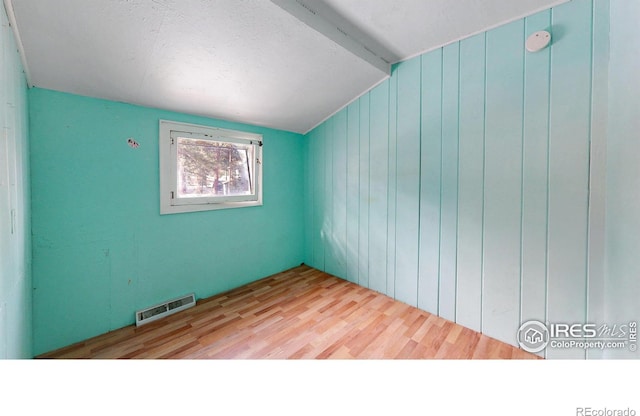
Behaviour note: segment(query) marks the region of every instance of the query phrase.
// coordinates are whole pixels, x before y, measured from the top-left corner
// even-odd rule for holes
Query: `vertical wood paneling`
[[[346,197],[346,279],[354,283],[358,283],[359,255],[359,217],[359,165],[360,157],[359,152],[360,130],[360,117],[359,101],[355,101],[347,107],[347,167],[346,178],[347,182]]]
[[[31,224],[30,201],[30,180],[28,126],[29,118],[27,104],[27,88],[13,32],[10,26],[5,12],[4,5],[0,5],[0,359],[32,358],[32,300],[33,286],[31,274]]]
[[[609,2],[605,0],[595,0],[593,9],[594,17],[593,27],[592,58],[593,65],[592,80],[591,136],[589,202],[589,245],[587,279],[588,284],[587,309],[587,322],[605,322],[605,251],[606,231],[605,227],[606,217],[606,186],[607,174],[606,160],[609,96],[609,41],[610,23]],[[602,358],[604,352],[600,350],[590,350],[586,353],[588,358]]]
[[[459,43],[454,43],[443,48],[442,114],[442,169],[440,254],[439,315],[455,322],[457,251],[458,203],[458,172],[459,110],[458,106],[459,90]]]
[[[394,75],[390,80],[389,107],[388,120],[389,118],[388,145],[388,197],[387,204],[388,208],[387,219],[387,259],[386,294],[391,297],[395,297],[395,273],[397,249],[396,242],[396,224],[397,218],[396,214],[397,176],[397,101],[398,97],[397,92],[398,80],[397,65],[393,71]]]
[[[605,310],[607,322],[623,322],[640,318],[640,255],[640,185],[640,141],[637,136],[640,131],[640,118],[637,113],[640,108],[640,84],[637,79],[640,72],[640,38],[638,34],[638,22],[640,18],[640,3],[636,0],[616,0],[610,2],[610,28],[609,37],[610,59],[608,81],[609,87],[608,96],[606,158],[606,222],[605,245],[606,253]],[[605,358],[615,358],[640,359],[640,352],[627,349],[605,350]]]
[[[522,252],[521,323],[534,319],[545,323],[546,317],[545,311],[547,250],[546,241],[547,207],[547,173],[549,94],[550,73],[549,68],[551,49],[547,48],[537,53],[529,53],[525,54],[524,119],[522,199]],[[546,11],[526,19],[526,34],[550,28],[550,11]]]
[[[549,209],[548,240],[548,319],[552,322],[584,322],[586,318],[586,278],[588,187],[591,75],[591,1],[581,1],[566,7],[559,6],[553,10],[553,26],[572,27],[553,46],[551,66],[552,77],[550,103],[551,107],[549,148]],[[570,350],[548,349],[548,357],[584,357],[584,350]]]
[[[335,249],[334,254],[334,268],[330,273],[342,278],[346,278],[346,237],[347,233],[346,226],[347,201],[346,197],[347,187],[347,109],[345,108],[336,114],[334,118],[333,157],[333,200],[332,245]]]
[[[17,160],[13,144],[16,139],[11,133],[10,128],[15,127],[9,117],[9,106],[13,104],[16,98],[14,90],[15,81],[12,76],[11,66],[12,62],[10,51],[13,47],[10,41],[10,31],[3,6],[0,4],[0,310],[0,331],[0,359],[10,358],[7,340],[9,336],[6,301],[11,301],[8,294],[13,292],[12,288],[16,283],[17,267],[20,262],[15,249],[15,243],[12,233],[12,222],[11,213],[14,206],[13,188],[11,184],[13,168]]]
[[[385,81],[370,92],[370,209],[369,214],[370,218],[369,239],[369,288],[386,294],[387,258],[387,230],[388,210],[387,206],[388,194],[388,142],[389,120],[388,114],[389,110],[389,81]]]
[[[336,269],[335,265],[336,261],[336,250],[335,241],[333,238],[333,200],[334,196],[333,183],[334,168],[333,170],[335,133],[334,129],[335,121],[335,116],[326,121],[323,137],[325,159],[325,172],[323,209],[324,216],[322,226],[322,235],[324,243],[324,271],[333,274]]]
[[[312,170],[315,166],[315,161],[314,159],[317,155],[312,151],[312,147],[317,140],[317,129],[310,133],[308,139],[303,142],[304,164],[303,168],[305,181],[304,196],[304,256],[303,260],[305,264],[313,265],[313,239],[314,235],[313,231],[314,207],[314,181],[316,177],[316,172]]]
[[[369,235],[370,185],[369,181],[371,172],[370,165],[370,94],[366,94],[359,99],[359,108],[360,112],[359,119],[359,194],[359,233],[358,240],[359,254],[358,258],[359,262],[358,283],[363,286],[370,287],[369,282]]]
[[[326,123],[321,125],[313,131],[309,139],[311,147],[311,151],[314,155],[313,160],[313,207],[312,211],[313,219],[312,240],[313,252],[311,265],[321,270],[325,270],[324,257],[325,246],[323,225],[324,221],[324,199],[326,198],[325,181],[326,178],[325,167],[326,154],[324,150],[324,146],[326,142],[324,132],[326,128]]]
[[[458,216],[458,236],[456,322],[477,331],[481,330],[482,255],[484,152],[484,139],[485,47],[485,33],[460,42],[460,50],[459,163]]]
[[[12,166],[16,160],[17,156],[11,149],[11,143],[15,138],[9,133],[8,125],[13,126],[8,119],[8,108],[15,101],[14,87],[14,81],[11,75],[11,59],[10,50],[12,46],[9,40],[10,30],[3,8],[0,4],[0,87],[0,146],[0,216],[0,261],[0,273],[0,302],[4,302],[6,295],[14,284],[15,268],[18,259],[14,250],[14,244],[11,233],[12,221],[11,222],[12,198],[11,176]],[[2,343],[4,343],[5,332],[0,334],[3,338]]]
[[[397,136],[397,172],[396,181],[397,185],[396,202],[396,267],[395,298],[410,305],[417,306],[418,284],[419,230],[420,164],[420,152],[415,150],[420,148],[420,108],[421,90],[415,87],[421,83],[421,62],[418,58],[401,63],[398,67]]]
[[[347,272],[347,262],[346,258],[347,240],[347,110],[345,107],[333,117],[334,122],[333,127],[333,215],[331,234],[331,246],[333,249],[333,260],[332,267],[329,273],[339,277],[346,278]]]
[[[487,33],[486,88],[485,166],[483,292],[482,328],[485,334],[515,345],[520,313],[521,182],[523,94],[524,22],[520,20]]]
[[[596,172],[589,172],[589,137],[596,152],[603,152],[606,134],[607,26],[601,16],[599,32],[593,33],[591,8],[603,9],[596,14],[608,17],[607,3],[578,0],[512,23],[395,65],[391,77],[323,124],[307,137],[320,143],[309,147],[308,161],[319,178],[306,183],[317,195],[307,195],[314,234],[308,242],[314,261],[321,258],[328,272],[339,275],[342,266],[345,278],[514,345],[520,322],[532,319],[554,322],[586,322],[587,310],[602,313],[603,261],[603,215],[604,182],[598,180],[604,171],[603,158],[592,160]],[[544,29],[552,30],[553,45],[537,53],[524,52],[525,36]],[[591,204],[588,199],[589,177],[602,187]],[[584,352],[555,350],[547,356],[578,357]],[[596,245],[588,245],[589,225]]]
[[[422,87],[421,96],[422,102],[421,151],[420,229],[419,277],[418,292],[418,307],[432,313],[438,313],[439,281],[440,238],[440,229],[441,171],[442,161],[441,157],[442,135],[442,50],[440,49],[422,56]]]

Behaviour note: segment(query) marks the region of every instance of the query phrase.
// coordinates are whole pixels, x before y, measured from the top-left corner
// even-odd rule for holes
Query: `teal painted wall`
[[[194,291],[198,298],[210,296],[300,264],[303,259],[303,194],[302,135],[65,94],[37,88],[29,90],[31,143],[34,306],[34,350],[38,354],[134,323],[134,310]],[[264,206],[159,216],[158,123],[159,119],[189,122],[264,134]],[[132,136],[141,146],[131,149],[126,142]]]
[[[604,164],[591,171],[591,145],[603,147],[606,141],[609,10],[607,1],[576,0],[394,65],[392,76],[308,134],[305,143],[306,177],[305,262],[513,345],[520,323],[530,319],[571,323],[604,318],[604,193],[589,194],[591,178],[596,173],[602,186]],[[536,54],[524,51],[525,37],[538,30],[551,30],[553,45]],[[547,349],[547,358],[586,358],[584,350]],[[622,292],[619,302],[626,305],[638,299]],[[637,186],[637,174],[619,186]]]
[[[622,323],[632,320],[640,321],[640,203],[640,118],[638,113],[640,108],[640,38],[637,31],[637,23],[640,19],[640,3],[636,0],[613,0],[611,4],[611,22],[610,47],[611,51],[609,105],[609,131],[607,147],[606,216],[606,320],[613,323]],[[640,358],[639,352],[633,354],[627,350],[610,350],[608,356],[619,358]]]
[[[0,358],[28,358],[32,356],[32,316],[30,214],[29,180],[27,86],[13,33],[8,23],[4,5],[0,5],[0,126],[2,130],[0,134]]]

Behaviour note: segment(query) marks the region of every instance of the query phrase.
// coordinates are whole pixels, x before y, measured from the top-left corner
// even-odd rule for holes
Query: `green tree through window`
[[[206,140],[183,138],[179,137],[177,149],[178,155],[178,191],[180,197],[190,197],[209,195],[246,195],[251,193],[251,169],[249,162],[253,159],[251,153],[254,147],[246,145]]]

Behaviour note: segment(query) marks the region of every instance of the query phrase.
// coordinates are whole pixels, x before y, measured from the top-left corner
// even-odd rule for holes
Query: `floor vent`
[[[192,294],[169,300],[165,302],[136,312],[136,327],[159,319],[191,307],[195,305],[195,294]]]

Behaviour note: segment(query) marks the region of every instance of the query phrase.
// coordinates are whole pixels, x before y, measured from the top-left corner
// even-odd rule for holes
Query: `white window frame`
[[[245,132],[164,120],[160,120],[159,137],[160,198],[160,214],[169,214],[245,207],[262,206],[262,147],[263,135]],[[253,194],[247,195],[179,198],[177,190],[178,183],[177,160],[177,136],[189,138],[196,138],[221,142],[250,144],[255,146],[252,176]]]

